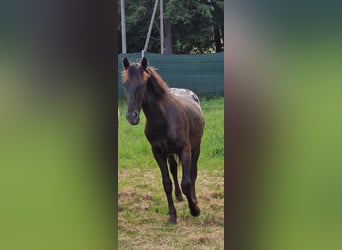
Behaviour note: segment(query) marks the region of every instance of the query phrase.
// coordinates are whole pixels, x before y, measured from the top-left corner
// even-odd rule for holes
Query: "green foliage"
[[[179,22],[183,22],[183,24],[188,24],[191,22],[192,16],[190,12],[188,12],[186,7],[184,1],[170,0],[167,4],[165,10],[165,18],[168,18],[172,24],[176,24]]]
[[[171,25],[173,52],[177,54],[202,53],[206,53],[215,51],[215,45],[214,38],[215,36],[214,27],[221,27],[220,39],[223,39],[223,0],[217,1],[192,1],[164,0],[164,23],[169,22]],[[139,52],[144,46],[149,24],[152,16],[154,0],[126,1],[125,4],[126,24],[127,52]],[[148,52],[160,53],[159,16],[159,8],[158,8],[153,29],[151,35]],[[119,12],[119,37],[118,44],[121,45],[121,18]]]
[[[139,0],[141,1],[125,1],[126,30],[127,44],[127,52],[138,52],[143,48],[148,30],[148,26],[152,15],[153,5],[153,1]],[[153,48],[158,46],[153,38],[157,36],[156,30],[153,30],[151,36],[150,44]],[[118,16],[119,20],[118,22],[119,38],[118,43],[121,47],[121,12]],[[118,9],[120,13],[120,6]],[[121,48],[118,49],[121,51]]]
[[[180,1],[170,0],[166,6],[165,13],[165,17],[168,18],[173,25],[173,33],[175,45],[174,49],[179,53],[191,53],[197,52],[201,53],[208,52],[213,46],[213,19],[211,13],[211,7],[203,2],[197,1]]]

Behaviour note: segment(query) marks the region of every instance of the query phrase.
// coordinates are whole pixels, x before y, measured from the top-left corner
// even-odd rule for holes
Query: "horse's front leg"
[[[166,193],[167,198],[168,202],[169,214],[169,222],[173,224],[176,224],[177,220],[176,212],[173,201],[172,196],[172,183],[169,176],[169,173],[167,165],[167,157],[159,152],[158,150],[153,149],[153,154],[155,159],[158,164],[161,171],[162,177],[162,181],[165,193]]]
[[[190,147],[185,147],[187,148],[184,148],[180,156],[180,158],[182,165],[182,180],[181,184],[182,190],[185,195],[187,198],[189,205],[190,211],[192,216],[196,216],[195,217],[200,215],[200,210],[197,204],[197,200],[192,198],[194,193],[191,177],[191,156]]]

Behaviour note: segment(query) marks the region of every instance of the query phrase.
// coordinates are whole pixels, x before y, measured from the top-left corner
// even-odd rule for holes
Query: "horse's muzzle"
[[[136,125],[138,124],[140,120],[139,116],[139,112],[135,111],[131,112],[126,112],[126,118],[128,122],[132,125]]]

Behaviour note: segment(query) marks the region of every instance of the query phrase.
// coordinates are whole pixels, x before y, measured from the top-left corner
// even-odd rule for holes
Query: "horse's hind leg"
[[[176,224],[177,220],[176,212],[173,201],[172,196],[172,184],[171,180],[169,176],[169,172],[167,164],[166,158],[167,157],[155,150],[152,150],[153,152],[154,157],[158,164],[161,171],[164,190],[166,194],[168,203],[169,211],[169,222],[173,224]]]
[[[174,157],[174,155],[170,155],[169,157],[168,155],[168,161],[171,173],[173,177],[175,188],[175,195],[177,200],[179,201],[183,201],[183,199],[179,184],[177,176],[177,163]]]
[[[184,149],[180,156],[180,158],[182,165],[182,174],[183,172],[181,186],[183,192],[187,198],[189,205],[190,211],[192,216],[199,216],[200,214],[200,210],[197,204],[197,200],[192,198],[194,193],[191,175],[191,163],[192,165],[191,157],[191,153],[189,149]],[[193,175],[194,177],[194,172]]]
[[[197,163],[200,153],[200,147],[199,145],[196,149],[192,150],[191,159],[192,162],[191,167],[190,177],[192,185],[192,198],[197,204],[197,199],[195,189],[195,185],[197,177],[197,172],[198,168],[197,167]]]

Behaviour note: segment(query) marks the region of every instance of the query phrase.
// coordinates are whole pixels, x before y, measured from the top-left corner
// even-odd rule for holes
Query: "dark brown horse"
[[[168,88],[167,84],[162,80],[153,67],[148,67],[146,58],[142,59],[141,63],[130,63],[126,57],[123,61],[124,68],[122,75],[127,107],[126,118],[130,124],[135,125],[139,123],[139,116],[142,108],[146,118],[145,134],[152,147],[153,155],[161,170],[163,186],[167,197],[169,210],[169,221],[176,224],[177,218],[172,196],[172,183],[170,179],[167,163],[169,163],[170,171],[173,177],[175,186],[175,193],[177,200],[182,201],[182,195],[177,178],[177,163],[175,159],[175,154],[179,157],[182,167],[182,179],[181,183],[182,191],[187,198],[191,214],[198,217],[200,213],[195,191],[195,184],[197,176],[197,163],[200,152],[200,147],[204,126],[204,120],[198,97],[191,90],[172,88]]]

